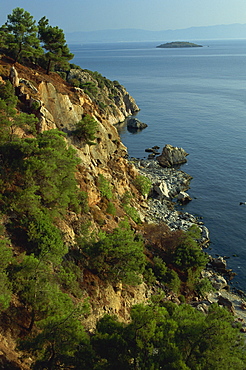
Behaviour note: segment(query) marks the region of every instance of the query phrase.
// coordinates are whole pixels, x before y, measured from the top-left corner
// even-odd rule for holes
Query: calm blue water
[[[188,163],[181,168],[193,177],[189,193],[194,199],[185,207],[185,211],[204,217],[203,221],[210,231],[212,253],[230,257],[227,265],[238,274],[232,283],[237,287],[246,291],[246,206],[239,206],[239,201],[246,201],[246,40],[209,40],[197,42],[204,48],[176,49],[159,49],[155,47],[161,43],[132,43],[77,45],[70,46],[70,50],[75,54],[74,63],[84,68],[99,72],[104,76],[112,80],[118,80],[135,99],[141,110],[137,117],[150,126],[138,134],[131,134],[126,129],[121,132],[121,137],[131,156],[142,158],[146,155],[144,150],[148,147],[156,145],[163,147],[167,144],[182,147],[189,153]]]

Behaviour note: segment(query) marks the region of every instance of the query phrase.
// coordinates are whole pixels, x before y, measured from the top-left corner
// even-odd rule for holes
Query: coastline
[[[144,159],[128,158],[138,170],[140,174],[150,178],[152,185],[152,191],[148,199],[148,214],[145,218],[146,222],[164,222],[169,226],[171,230],[175,230],[180,229],[186,232],[194,223],[201,229],[201,240],[198,241],[202,249],[208,248],[210,242],[209,231],[200,218],[186,212],[176,210],[177,198],[178,194],[188,190],[192,177],[178,168],[167,168],[161,167],[155,159]],[[221,304],[230,309],[235,318],[235,322],[241,323],[242,327],[241,331],[246,334],[246,294],[241,291],[231,291],[229,282],[235,274],[226,268],[226,262],[222,257],[214,258],[209,255],[210,262],[201,277],[208,277],[216,291],[208,293],[206,299],[199,300],[190,303],[206,314],[210,304],[215,303]]]
[[[140,159],[132,158],[130,159],[141,174],[149,178],[152,184],[152,192],[149,197],[149,203],[148,215],[146,218],[147,223],[153,221],[164,222],[169,226],[171,230],[175,230],[179,229],[186,231],[194,224],[198,225],[201,231],[201,239],[199,242],[203,248],[207,247],[210,241],[208,228],[203,223],[200,218],[186,212],[182,212],[175,209],[175,201],[180,194],[186,192],[189,188],[192,177],[185,172],[177,168],[172,167],[168,168],[161,167],[156,159]]]

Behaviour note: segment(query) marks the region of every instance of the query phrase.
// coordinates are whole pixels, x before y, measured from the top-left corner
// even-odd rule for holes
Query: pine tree
[[[63,30],[57,27],[53,27],[49,25],[49,20],[45,16],[40,19],[38,23],[38,30],[39,38],[42,44],[43,44],[43,48],[47,50],[45,56],[47,63],[46,73],[49,74],[52,68],[58,65],[63,67],[67,65],[69,60],[73,58],[73,54],[69,50],[68,46],[67,46]]]
[[[1,29],[6,32],[6,36],[5,43],[12,52],[15,60],[15,62],[20,61],[24,58],[23,57],[31,58],[40,56],[43,52],[39,40],[37,36],[37,31],[38,29],[33,18],[30,13],[21,8],[18,7],[13,10],[11,14],[7,16],[7,21]]]

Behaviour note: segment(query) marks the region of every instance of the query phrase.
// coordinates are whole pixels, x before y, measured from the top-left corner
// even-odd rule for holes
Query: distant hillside
[[[120,29],[102,30],[87,32],[75,32],[66,34],[67,43],[80,43],[103,42],[121,42],[126,41],[130,42],[135,41],[170,41],[180,39],[198,40],[217,39],[231,39],[246,38],[246,24],[232,24],[230,25],[221,25],[202,27],[193,27],[185,29],[168,30],[158,31],[152,31],[137,29]]]

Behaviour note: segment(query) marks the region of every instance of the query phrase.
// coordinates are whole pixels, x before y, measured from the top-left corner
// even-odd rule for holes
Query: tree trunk
[[[51,59],[49,59],[48,64],[46,71],[46,73],[48,76],[50,71],[51,65]]]

